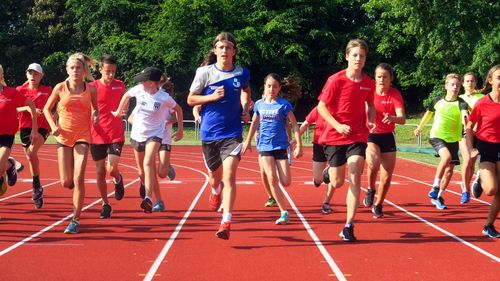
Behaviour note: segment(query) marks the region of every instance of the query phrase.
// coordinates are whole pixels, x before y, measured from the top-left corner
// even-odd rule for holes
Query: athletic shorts
[[[432,138],[428,140],[430,141],[429,142],[435,150],[437,154],[441,148],[445,147],[449,151],[451,155],[451,159],[450,164],[457,165],[461,164],[458,156],[459,144],[458,142],[449,143],[444,141],[444,140],[437,138]],[[438,155],[436,156],[439,157],[439,153]]]
[[[288,153],[287,149],[277,149],[279,150],[267,151],[263,151],[258,153],[262,156],[269,156],[273,157],[277,160],[281,160],[288,159]]]
[[[20,140],[23,147],[26,148],[30,146],[31,142],[30,137],[32,130],[32,128],[22,128],[20,131]],[[49,135],[49,131],[43,128],[38,128],[38,133],[44,138],[44,142],[46,141]]]
[[[57,143],[57,148],[64,147],[74,148],[76,145],[83,144],[89,146],[89,143],[88,143],[84,141],[79,141],[75,142],[73,146],[69,146],[62,144],[58,142]]]
[[[329,167],[339,167],[344,165],[351,156],[361,156],[366,159],[366,151],[367,143],[360,142],[356,142],[351,144],[345,145],[324,145],[324,152],[329,163]]]
[[[324,150],[323,145],[313,143],[313,156],[312,160],[315,162],[326,162],[327,160]]]
[[[11,150],[14,143],[15,135],[0,135],[0,147],[7,147]]]
[[[134,150],[138,152],[144,152],[145,150],[146,145],[151,142],[159,142],[161,145],[162,139],[154,136],[149,138],[145,141],[141,142],[139,142],[133,139],[130,140],[130,142]]]
[[[202,141],[202,148],[204,160],[207,167],[212,172],[216,170],[221,166],[223,161],[229,156],[236,156],[239,160],[241,159],[242,139],[241,137],[235,137],[231,138],[226,138],[218,140],[206,142]]]
[[[165,151],[170,152],[171,150],[171,145],[169,144],[161,144],[159,150],[160,151]]]
[[[390,132],[392,133],[374,134],[369,134],[368,138],[368,142],[370,142],[376,144],[380,149],[381,153],[385,153],[394,152],[396,151],[396,144],[395,137],[394,133]]]
[[[124,144],[124,142],[115,142],[117,143],[107,144],[90,144],[90,150],[92,157],[93,161],[97,161],[105,159],[108,155],[112,155],[121,156],[122,149]]]
[[[477,139],[476,144],[480,155],[479,158],[480,159],[480,163],[485,162],[491,162],[495,163],[500,161],[500,143],[493,143]]]

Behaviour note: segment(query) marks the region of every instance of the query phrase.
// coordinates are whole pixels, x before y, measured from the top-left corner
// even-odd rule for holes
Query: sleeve
[[[196,71],[196,73],[192,83],[190,87],[190,92],[192,92],[196,94],[201,94],[204,89],[206,85],[206,67],[199,67]]]
[[[401,93],[399,91],[395,90],[393,97],[394,108],[397,109],[403,108],[404,110],[404,102]]]
[[[329,78],[324,86],[318,99],[326,104],[330,104],[331,102],[334,98],[336,96],[338,87],[336,79],[335,80],[333,77]]]
[[[256,115],[260,117],[260,111],[259,111],[262,99],[259,100],[255,103],[254,108],[253,110]]]
[[[176,107],[177,104],[175,100],[169,95],[166,102],[168,108],[172,109]]]
[[[439,100],[440,101],[443,97],[441,96],[437,96],[439,97],[435,97],[429,105],[427,109],[429,111],[434,113],[435,111],[435,106]]]
[[[468,118],[470,119],[468,120],[475,124],[476,122],[477,124],[480,114],[480,108],[481,108],[480,104],[476,104],[472,110]]]
[[[127,93],[130,97],[136,97],[140,91],[140,90],[142,86],[142,85],[138,84],[140,85],[137,85],[128,90]]]
[[[242,85],[242,89],[244,89],[248,87],[249,86],[250,76],[250,71],[248,69],[244,68],[243,71],[244,76],[243,74]]]
[[[469,110],[469,106],[468,105],[462,98],[458,98],[458,101],[460,110],[464,110],[468,111]]]
[[[317,107],[314,107],[312,111],[311,109],[311,112],[306,116],[305,120],[310,124],[314,123],[314,121],[315,123],[318,117],[318,114]]]
[[[26,101],[27,97],[25,97],[22,93],[15,89],[13,89],[13,94],[16,106],[17,107],[19,107],[24,106]]]
[[[286,118],[289,112],[292,111],[292,107],[290,103],[291,102],[289,102],[285,99],[283,99],[284,103],[283,110],[283,116]]]

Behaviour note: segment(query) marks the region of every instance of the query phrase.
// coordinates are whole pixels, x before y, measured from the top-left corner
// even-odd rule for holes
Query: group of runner
[[[354,222],[361,195],[361,176],[366,159],[369,183],[363,202],[366,207],[371,207],[374,218],[383,217],[383,203],[389,189],[396,161],[395,124],[405,124],[404,104],[400,93],[391,84],[395,77],[392,67],[384,62],[375,68],[375,81],[362,71],[369,51],[367,43],[356,38],[348,42],[345,52],[347,68],[329,77],[323,88],[317,105],[299,128],[290,103],[280,95],[286,90],[286,82],[274,72],[265,77],[263,98],[254,104],[251,99],[249,70],[236,65],[237,45],[235,37],[231,33],[223,32],[216,36],[204,63],[197,69],[187,99],[200,126],[203,156],[209,175],[210,192],[209,205],[213,211],[222,211],[222,219],[215,236],[222,239],[229,239],[236,192],[236,172],[242,154],[251,149],[251,142],[255,133],[263,183],[270,197],[265,206],[278,206],[281,212],[276,224],[289,224],[290,216],[280,184],[286,187],[292,183],[289,157],[302,157],[302,135],[310,124],[315,124],[313,143],[313,184],[318,188],[323,181],[328,186],[320,210],[326,214],[333,212],[330,203],[336,189],[343,186],[347,171],[348,186],[346,222],[339,235],[345,241],[355,241]],[[44,190],[40,183],[40,170],[37,152],[50,133],[56,138],[61,185],[73,190],[73,218],[64,233],[78,233],[85,190],[85,171],[89,147],[97,169],[97,183],[103,203],[100,218],[110,218],[112,210],[107,195],[106,174],[113,178],[115,199],[120,200],[124,195],[123,178],[119,170],[119,159],[125,139],[122,118],[126,111],[129,99],[135,97],[137,102],[132,114],[131,141],[140,177],[141,208],[147,213],[165,210],[157,177],[175,178],[175,171],[170,164],[171,139],[180,140],[183,135],[183,109],[171,98],[168,77],[158,68],[148,67],[133,78],[138,84],[127,91],[124,83],[116,78],[116,59],[107,55],[99,60],[100,79],[94,82],[89,68],[95,65],[89,56],[78,53],[69,57],[66,64],[68,78],[51,89],[40,84],[43,74],[43,68],[37,63],[29,65],[26,71],[28,81],[17,89],[6,87],[0,66],[0,111],[4,117],[0,122],[0,186],[14,185],[17,178],[14,159],[9,156],[18,127],[16,123],[18,111],[21,139],[33,178],[33,198],[36,208],[42,208]],[[434,99],[414,133],[418,135],[434,113],[430,142],[441,159],[429,197],[437,209],[445,209],[443,194],[451,178],[454,166],[459,163],[458,155],[459,143],[464,161],[461,204],[469,203],[471,190],[470,183],[474,170],[474,159],[480,154],[478,182],[473,185],[472,192],[477,198],[483,192],[493,198],[483,234],[497,239],[500,235],[493,226],[499,211],[500,158],[500,65],[496,65],[488,73],[486,82],[492,89],[485,97],[478,96],[475,87],[478,79],[472,72],[464,75],[448,74],[445,80],[446,96]],[[247,124],[251,120],[250,131],[244,142],[242,121]],[[172,132],[173,122],[178,122],[177,132]],[[463,82],[465,95],[458,97]],[[288,125],[292,127],[293,139],[287,129]],[[380,171],[378,189],[375,180]],[[255,114],[250,118],[251,109]],[[52,110],[57,105],[56,114]]]

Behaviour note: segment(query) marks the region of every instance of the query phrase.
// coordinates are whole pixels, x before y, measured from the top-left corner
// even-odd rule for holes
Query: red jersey
[[[92,124],[91,128],[92,144],[109,144],[118,142],[122,142],[125,140],[124,133],[124,127],[122,119],[113,116],[111,112],[117,109],[122,97],[126,91],[126,87],[123,81],[117,80],[113,80],[110,85],[103,84],[99,79],[89,84],[96,86],[97,92],[97,98],[99,113],[99,119],[98,124]]]
[[[21,94],[14,88],[7,87],[3,87],[3,89],[0,93],[0,135],[14,135],[17,133],[19,125],[17,113],[17,108],[25,105],[26,101],[26,97]]]
[[[46,103],[52,92],[52,88],[44,85],[40,85],[38,89],[30,89],[28,81],[20,87],[19,85],[16,89],[22,94],[33,101],[37,109],[43,110]],[[32,118],[30,113],[26,111],[19,113],[19,128],[32,128]],[[50,132],[50,127],[43,113],[38,116],[37,121],[38,128],[42,128]]]
[[[375,88],[375,81],[365,74],[360,82],[355,82],[349,79],[346,75],[346,70],[343,70],[329,77],[318,99],[325,103],[331,115],[340,123],[350,126],[351,132],[349,135],[345,136],[336,131],[331,125],[326,122],[324,130],[318,142],[324,145],[345,145],[357,142],[367,142],[369,131],[366,125],[366,102],[373,104]]]
[[[476,137],[481,140],[493,143],[500,143],[500,103],[497,103],[492,100],[489,95],[487,95],[477,101],[469,117],[469,120],[477,124],[477,128]]]
[[[404,105],[402,97],[399,91],[391,87],[388,92],[383,95],[380,95],[375,92],[374,95],[374,102],[376,114],[375,117],[375,121],[376,129],[375,133],[379,134],[388,133],[394,132],[395,128],[395,123],[383,123],[384,113],[388,113],[392,116],[396,115],[396,109],[404,108]]]
[[[323,131],[325,124],[325,122],[317,110],[317,106],[316,105],[306,117],[305,120],[310,124],[315,123],[315,125],[313,133],[313,138],[312,143],[317,144],[319,144],[319,139]]]

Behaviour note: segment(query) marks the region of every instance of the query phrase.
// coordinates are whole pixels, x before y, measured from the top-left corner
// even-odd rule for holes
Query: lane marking
[[[205,190],[209,183],[209,176],[205,173],[190,167],[178,165],[177,166],[186,168],[200,173],[205,176],[205,182],[200,190],[185,213],[182,219],[180,220],[175,229],[168,239],[168,240],[155,260],[143,280],[152,280],[156,276],[160,276],[155,272],[157,272],[161,264],[165,258],[188,218],[192,212],[198,201],[201,196]]]

